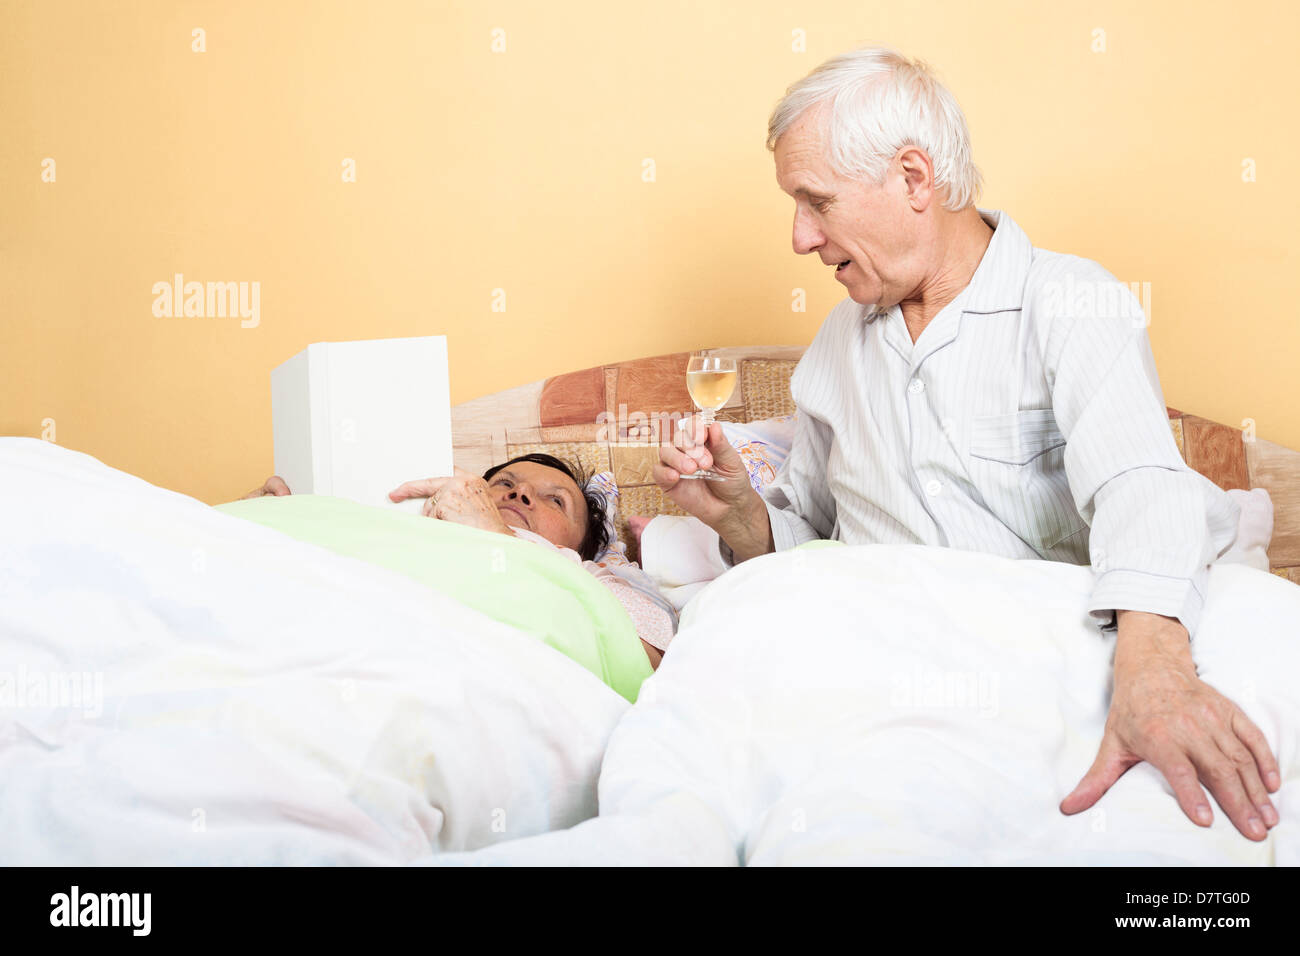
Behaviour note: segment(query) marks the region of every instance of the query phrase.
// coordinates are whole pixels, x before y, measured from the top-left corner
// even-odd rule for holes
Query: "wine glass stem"
[[[707,426],[711,425],[715,420],[715,414],[713,409],[702,409],[700,416],[700,421]]]

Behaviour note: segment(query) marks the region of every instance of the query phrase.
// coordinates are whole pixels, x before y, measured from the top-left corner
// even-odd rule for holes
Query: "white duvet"
[[[107,467],[92,458],[29,438],[0,442],[0,864],[398,864],[447,850],[466,850],[574,824],[595,814],[595,781],[607,737],[628,704],[584,669],[533,638],[465,608],[400,575],[310,546]]]
[[[1262,844],[1245,840],[1216,805],[1214,826],[1201,830],[1184,817],[1162,777],[1147,763],[1134,767],[1088,812],[1065,818],[1057,808],[1095,758],[1107,711],[1113,632],[1102,634],[1085,609],[1094,578],[1087,568],[923,547],[861,546],[786,552],[748,562],[712,584],[690,605],[664,663],[611,736],[599,783],[600,816],[568,830],[427,861],[442,864],[552,863],[833,864],[1284,864],[1300,863],[1300,587],[1242,565],[1216,565],[1193,653],[1203,679],[1237,702],[1265,734],[1281,764],[1283,786],[1273,799],[1282,819]]]
[[[1300,588],[1238,564],[1215,567],[1194,654],[1203,677],[1237,702],[1263,730],[1282,765],[1281,822],[1262,845],[1244,840],[1220,811],[1208,832],[1186,821],[1159,775],[1146,764],[1130,770],[1093,810],[1068,819],[1055,809],[1092,762],[1105,718],[1112,637],[1100,634],[1085,608],[1093,577],[1086,568],[919,547],[828,548],[767,556],[728,573],[694,600],[665,661],[634,707],[554,650],[397,575],[287,538],[42,441],[1,439],[0,456],[0,864],[293,863],[1069,863],[1294,864],[1300,861]]]

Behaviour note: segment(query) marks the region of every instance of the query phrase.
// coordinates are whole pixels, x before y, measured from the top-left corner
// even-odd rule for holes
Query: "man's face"
[[[533,462],[515,462],[498,471],[488,482],[489,493],[502,519],[508,526],[525,528],[562,547],[579,550],[586,532],[587,512],[585,499],[575,483],[561,471]]]
[[[880,186],[846,179],[835,174],[827,158],[828,144],[823,129],[826,107],[815,107],[805,112],[777,141],[774,152],[778,185],[796,200],[792,247],[799,254],[816,253],[834,272],[854,302],[886,308],[907,298],[919,284],[916,228],[918,219],[908,199],[907,184],[896,156]]]

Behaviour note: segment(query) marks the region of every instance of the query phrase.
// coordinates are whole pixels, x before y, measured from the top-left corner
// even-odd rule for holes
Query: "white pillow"
[[[640,543],[642,568],[657,586],[666,590],[689,584],[711,581],[727,570],[719,552],[719,535],[696,517],[661,515],[652,519],[642,532]]]
[[[1255,488],[1248,491],[1234,489],[1227,492],[1240,509],[1237,535],[1231,547],[1216,563],[1242,563],[1266,572],[1271,570],[1267,550],[1270,545],[1274,524],[1274,508],[1267,489]]]

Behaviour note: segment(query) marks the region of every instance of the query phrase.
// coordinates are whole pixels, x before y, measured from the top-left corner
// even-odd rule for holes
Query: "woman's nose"
[[[528,485],[523,483],[518,483],[511,492],[510,497],[518,497],[526,506],[530,506],[529,493],[530,489]]]

